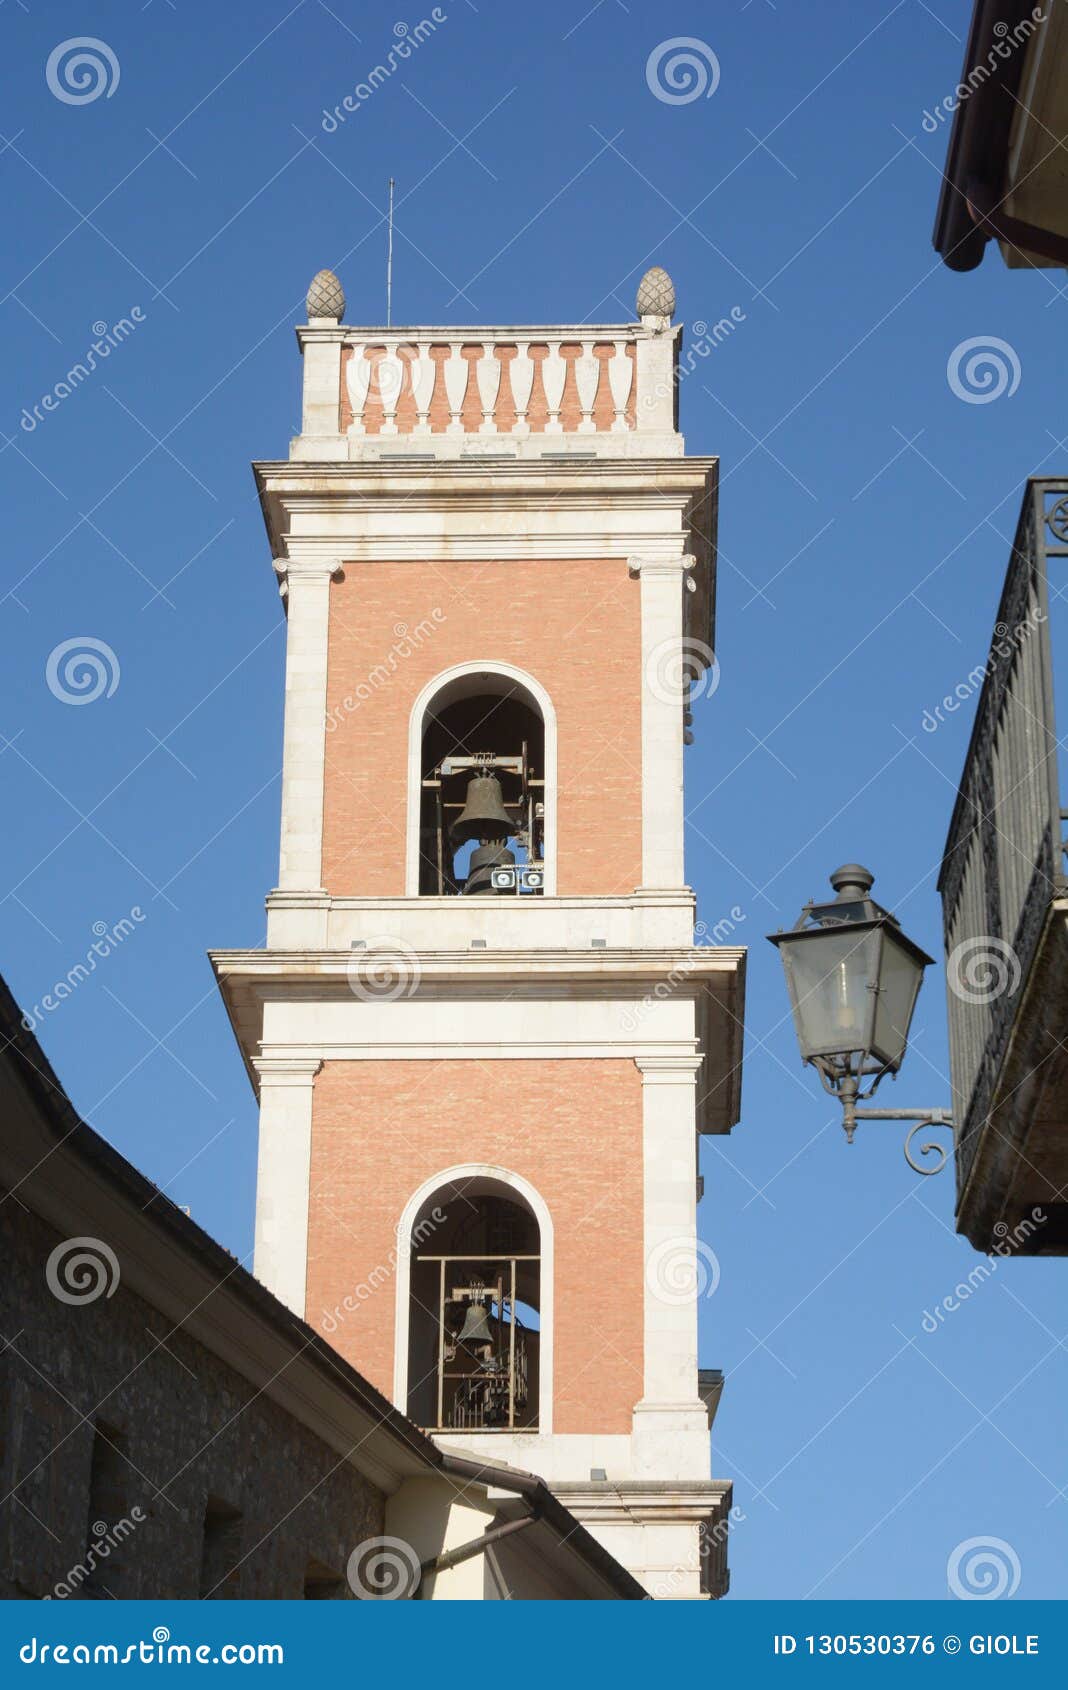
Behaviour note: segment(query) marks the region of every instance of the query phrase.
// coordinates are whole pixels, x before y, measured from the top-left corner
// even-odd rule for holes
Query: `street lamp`
[[[940,1153],[938,1167],[924,1167],[912,1159],[911,1140],[923,1124],[952,1126],[951,1113],[942,1109],[880,1111],[859,1109],[857,1103],[871,1097],[886,1074],[896,1074],[905,1056],[910,1024],[925,970],[934,961],[903,933],[896,919],[869,896],[874,876],[856,863],[844,865],[829,877],[837,898],[832,902],[806,904],[794,929],[768,936],[782,958],[794,1024],[803,1062],[815,1066],[825,1088],[840,1099],[847,1142],[852,1143],[858,1119],[914,1120],[905,1142],[905,1157],[918,1173],[934,1173],[945,1165],[946,1155],[936,1143],[920,1146],[920,1154]]]

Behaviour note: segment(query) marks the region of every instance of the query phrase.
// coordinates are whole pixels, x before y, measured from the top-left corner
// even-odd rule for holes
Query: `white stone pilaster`
[[[285,891],[321,891],[330,579],[340,567],[336,560],[317,559],[276,561],[287,603],[288,617],[285,690],[279,889]]]
[[[675,406],[676,366],[678,355],[679,333],[677,329],[643,334],[636,339],[637,427],[652,433],[670,434],[676,431]],[[647,328],[662,319],[642,319]]]
[[[254,1274],[283,1303],[302,1319],[305,1315],[313,1086],[322,1062],[317,1058],[265,1055],[252,1060],[259,1079],[260,1114],[254,1261]]]
[[[300,335],[303,358],[303,385],[302,434],[306,437],[337,436],[340,432],[341,361],[343,331],[332,325],[328,327],[306,327]]]
[[[709,1476],[708,1414],[698,1395],[698,1300],[708,1290],[711,1265],[706,1254],[698,1254],[696,1215],[697,1138],[696,1133],[696,1078],[701,1059],[698,1055],[635,1057],[642,1076],[644,1204],[644,1389],[634,1412],[633,1447],[635,1475],[692,1479]]]
[[[683,785],[683,725],[685,653],[683,642],[683,600],[685,572],[694,560],[680,555],[674,558],[631,558],[629,567],[640,574],[642,671],[641,711],[643,822],[642,889],[680,888],[685,885],[683,842],[684,814]]]

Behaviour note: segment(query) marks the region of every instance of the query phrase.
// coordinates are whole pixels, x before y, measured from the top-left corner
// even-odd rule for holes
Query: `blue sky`
[[[985,655],[1024,478],[1063,471],[1062,275],[1009,273],[992,253],[976,274],[952,276],[929,247],[946,136],[922,120],[958,81],[968,9],[960,0],[791,4],[502,6],[447,0],[442,24],[336,133],[320,122],[425,12],[367,3],[75,5],[9,0],[0,19],[7,70],[0,163],[8,237],[0,287],[7,356],[0,474],[5,510],[3,713],[4,838],[0,966],[29,1006],[135,907],[134,932],[37,1032],[80,1108],[98,1129],[239,1255],[250,1248],[256,1112],[204,952],[263,942],[263,895],[276,879],[284,628],[248,461],[283,457],[298,422],[300,364],[292,333],[312,272],[329,264],[343,276],[350,322],[383,321],[385,181],[397,178],[395,322],[626,321],[641,271],[661,261],[674,277],[685,323],[736,315],[737,328],[683,386],[688,449],[722,457],[717,694],[699,705],[688,765],[688,872],[709,925],[739,907],[738,939],[752,946],[743,1120],[730,1139],[705,1143],[702,1231],[723,1266],[719,1289],[702,1306],[702,1362],[731,1374],[716,1429],[716,1469],[736,1478],[735,1596],[943,1597],[948,1555],[966,1538],[997,1535],[1019,1556],[1021,1598],[1062,1596],[1068,1564],[1063,1268],[1056,1260],[1007,1263],[933,1336],[921,1319],[979,1259],[953,1232],[950,1175],[919,1181],[904,1165],[897,1128],[870,1125],[847,1151],[832,1103],[800,1069],[768,931],[789,923],[840,860],[868,862],[880,896],[928,951],[941,952],[936,874],[972,709],[926,734],[922,716]],[[933,970],[893,1105],[948,1103],[944,997]],[[655,97],[645,78],[650,54],[675,35],[703,39],[721,68],[714,95],[674,106]],[[120,671],[112,694],[73,708],[48,690],[45,666],[57,644],[86,635],[110,646]],[[986,405],[961,402],[946,377],[953,348],[975,335],[1006,340],[1020,365],[1019,388]],[[78,105],[55,98],[44,71],[54,46],[85,34],[107,42],[119,67],[111,95]],[[20,422],[100,333],[137,307],[142,319],[90,378],[30,430]]]

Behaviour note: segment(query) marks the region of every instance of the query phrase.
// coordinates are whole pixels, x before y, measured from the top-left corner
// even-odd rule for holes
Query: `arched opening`
[[[407,1304],[406,1412],[428,1431],[509,1432],[538,1430],[542,1359],[542,1237],[537,1214],[517,1189],[493,1177],[475,1176],[449,1179],[424,1198],[412,1216]]]
[[[546,891],[552,803],[550,756],[553,751],[543,701],[520,673],[506,668],[465,666],[440,679],[431,695],[420,700],[413,723],[418,786],[412,805],[417,858],[414,877],[409,873],[409,894],[536,896]]]

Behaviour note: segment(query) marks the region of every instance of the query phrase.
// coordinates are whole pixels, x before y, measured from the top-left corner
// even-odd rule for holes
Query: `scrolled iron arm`
[[[915,1159],[912,1148],[913,1138],[926,1127],[947,1128],[952,1132],[954,1124],[951,1111],[940,1108],[923,1109],[898,1109],[876,1110],[855,1109],[851,1112],[853,1120],[909,1121],[914,1123],[905,1136],[903,1150],[908,1165],[918,1174],[928,1176],[942,1172],[949,1158],[949,1149],[932,1139],[919,1146],[917,1154],[922,1157],[933,1155],[938,1159],[930,1166],[923,1166]]]

